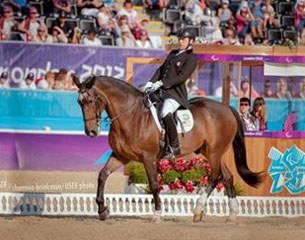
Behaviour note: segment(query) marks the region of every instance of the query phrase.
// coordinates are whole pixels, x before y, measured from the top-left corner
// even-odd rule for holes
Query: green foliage
[[[235,182],[234,187],[236,195],[237,196],[242,196],[244,192],[244,191],[241,185],[237,183],[236,184]],[[224,194],[227,195],[227,191],[225,189]]]
[[[144,168],[143,164],[136,162],[129,162],[126,167],[127,173],[129,176],[129,181],[132,183],[139,184],[137,183],[144,184],[148,184],[148,180],[145,169]]]
[[[167,184],[175,182],[176,179],[181,177],[181,173],[177,172],[178,171],[171,169],[173,170],[170,170],[165,173],[164,173],[162,178],[164,183]]]
[[[206,173],[205,169],[201,168],[195,168],[193,169],[187,170],[182,173],[182,175],[181,179],[183,182],[187,182],[188,180],[192,181],[195,185],[200,182],[201,177],[204,175],[206,175]]]

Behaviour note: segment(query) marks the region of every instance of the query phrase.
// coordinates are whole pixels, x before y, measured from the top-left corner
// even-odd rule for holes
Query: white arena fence
[[[54,216],[97,216],[97,207],[94,194],[70,194],[16,193],[0,193],[0,215],[31,215]],[[247,217],[264,217],[275,216],[294,217],[305,216],[305,197],[248,197],[242,196],[237,198],[239,205],[239,212],[238,216]],[[110,211],[110,216],[144,216],[153,214],[154,207],[152,195],[144,194],[106,194],[105,199]],[[181,217],[192,216],[194,207],[197,199],[200,195],[161,195],[162,207],[162,216],[177,216]],[[207,215],[212,216],[227,216],[229,212],[228,198],[225,196],[213,196],[209,198],[206,210]]]

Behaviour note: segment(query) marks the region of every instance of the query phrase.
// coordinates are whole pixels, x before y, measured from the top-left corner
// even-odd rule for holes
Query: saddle
[[[165,131],[162,120],[160,114],[162,108],[163,102],[162,97],[161,99],[160,93],[156,92],[147,92],[149,93],[145,93],[144,99],[144,103],[147,108],[150,109],[151,112],[157,126],[160,132],[164,132]],[[179,108],[174,114],[178,134],[183,134],[187,132],[191,131],[194,125],[194,121],[193,116],[190,110],[188,109],[181,109]]]

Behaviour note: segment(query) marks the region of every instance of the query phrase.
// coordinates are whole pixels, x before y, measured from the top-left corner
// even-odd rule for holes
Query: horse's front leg
[[[146,158],[145,159],[144,164],[146,172],[148,177],[150,189],[152,193],[154,198],[155,210],[153,218],[154,223],[155,222],[160,222],[161,218],[161,200],[159,196],[158,187],[157,168],[156,159]]]
[[[109,159],[104,167],[100,172],[98,178],[98,183],[96,201],[98,208],[99,219],[101,220],[105,220],[109,214],[109,211],[107,207],[104,203],[104,187],[107,179],[111,173],[115,171],[120,167],[122,166],[122,164],[113,154]]]

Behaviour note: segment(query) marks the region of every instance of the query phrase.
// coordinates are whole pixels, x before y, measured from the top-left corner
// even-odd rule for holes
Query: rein
[[[137,97],[135,101],[130,108],[128,108],[118,114],[112,118],[107,117],[109,125],[110,125],[122,115],[134,109],[139,99],[143,99],[143,97]],[[105,103],[103,100],[102,101]]]

